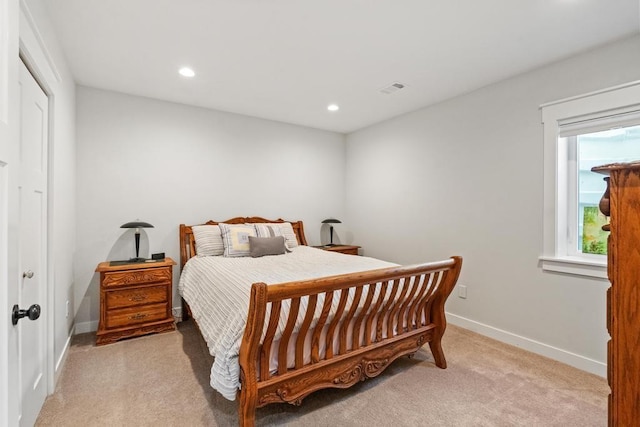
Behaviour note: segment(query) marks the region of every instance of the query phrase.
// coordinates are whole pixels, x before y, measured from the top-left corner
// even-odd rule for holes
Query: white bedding
[[[335,253],[305,246],[299,246],[292,249],[291,253],[276,256],[231,258],[219,256],[193,257],[188,261],[183,269],[179,284],[179,292],[188,304],[214,359],[210,379],[211,386],[229,400],[234,400],[239,386],[239,370],[238,355],[248,312],[251,284],[257,282],[272,284],[309,279],[327,276],[389,267],[398,265],[372,258]]]

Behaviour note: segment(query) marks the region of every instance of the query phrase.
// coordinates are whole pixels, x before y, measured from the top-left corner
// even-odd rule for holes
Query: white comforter
[[[305,246],[299,246],[292,249],[291,253],[277,256],[232,258],[219,256],[195,257],[187,262],[182,272],[179,284],[179,292],[189,305],[193,315],[206,341],[211,355],[215,358],[211,371],[210,385],[228,399],[233,401],[240,385],[238,355],[247,317],[251,284],[257,282],[272,284],[316,278],[326,276],[383,268],[398,265],[372,258],[335,253]]]

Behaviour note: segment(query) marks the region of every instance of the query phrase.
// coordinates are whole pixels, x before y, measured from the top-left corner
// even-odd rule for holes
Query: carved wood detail
[[[119,272],[114,272],[106,273],[103,282],[103,286],[124,286],[136,283],[136,284],[149,283],[160,281],[166,281],[172,279],[171,271],[164,269],[159,270],[138,270]]]
[[[315,365],[298,374],[291,370],[281,378],[275,377],[265,382],[258,382],[258,408],[276,402],[299,405],[303,399],[311,393],[323,388],[348,388],[359,382],[378,376],[397,358],[407,355],[413,355],[420,347],[419,342],[425,342],[432,334],[432,330],[417,336],[411,336],[391,344],[372,349],[361,349],[353,355],[322,362]]]
[[[388,357],[383,359],[375,360],[364,360],[359,363],[350,371],[349,370],[333,380],[334,384],[338,384],[350,386],[359,381],[364,381],[367,379],[375,377],[385,369],[389,363]]]

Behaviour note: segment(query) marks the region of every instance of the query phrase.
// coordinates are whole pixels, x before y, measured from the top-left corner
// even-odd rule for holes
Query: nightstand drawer
[[[167,285],[160,285],[158,286],[154,286],[140,287],[132,289],[128,289],[109,291],[105,293],[106,299],[106,306],[107,310],[134,306],[146,304],[159,303],[167,302],[167,293],[169,289]]]
[[[155,268],[151,269],[144,269],[104,273],[104,278],[102,282],[102,287],[126,286],[149,283],[164,281],[171,281],[171,269],[167,268]]]
[[[109,311],[108,316],[106,316],[107,328],[116,328],[126,326],[128,327],[135,324],[153,322],[153,321],[164,320],[167,318],[167,303],[160,303],[162,304],[157,304],[113,310]]]

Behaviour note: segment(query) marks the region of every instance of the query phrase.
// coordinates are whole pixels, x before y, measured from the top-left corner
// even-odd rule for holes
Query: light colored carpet
[[[449,368],[442,370],[435,366],[427,345],[412,359],[400,358],[376,379],[366,381],[346,390],[324,390],[311,394],[299,408],[286,404],[274,404],[257,410],[257,425],[323,426],[606,426],[608,386],[605,379],[450,325],[442,342]],[[209,386],[209,372],[212,361],[205,344],[191,321],[179,323],[177,331],[137,338],[95,348],[93,333],[75,336],[54,395],[48,397],[37,421],[37,426],[125,426],[134,425],[179,426],[236,426],[238,421],[236,403],[223,398]]]

